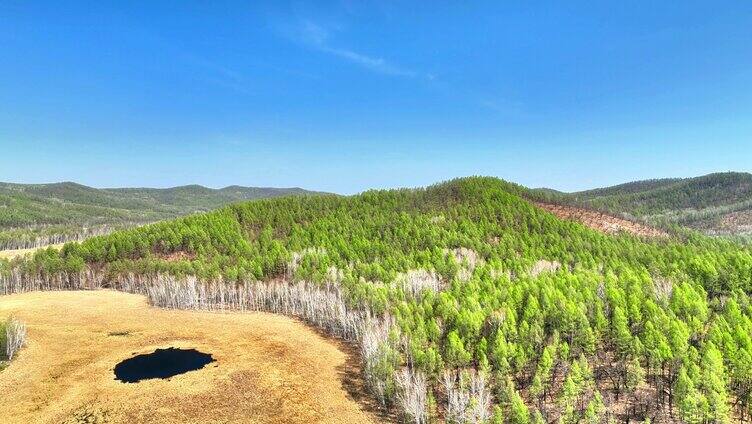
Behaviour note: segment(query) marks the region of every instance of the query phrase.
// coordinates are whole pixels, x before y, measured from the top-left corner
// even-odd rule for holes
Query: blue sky
[[[752,171],[752,1],[509,2],[216,2],[160,1],[45,2],[5,0],[0,3],[0,181],[41,182],[70,180],[94,186],[169,186],[194,183],[215,187],[230,185],[295,186],[349,194],[371,188],[418,186],[465,175],[493,175],[527,185],[575,190],[646,178],[695,175],[724,170]]]

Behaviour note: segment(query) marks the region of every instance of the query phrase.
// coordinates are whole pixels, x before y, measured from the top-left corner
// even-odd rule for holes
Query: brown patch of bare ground
[[[0,319],[13,314],[28,325],[28,344],[0,376],[3,423],[369,423],[382,420],[356,400],[362,395],[362,385],[352,356],[336,341],[329,340],[294,319],[267,313],[228,313],[164,310],[148,306],[144,297],[112,291],[38,292],[0,297]],[[167,380],[146,380],[133,385],[114,380],[113,368],[119,362],[134,355],[169,346],[191,348],[212,354],[216,361],[199,370],[175,376]]]
[[[180,251],[169,253],[160,253],[156,254],[157,257],[165,260],[171,262],[179,261],[184,260],[193,260],[197,256],[193,253],[191,253]]]
[[[601,212],[597,211],[565,205],[551,204],[539,202],[532,202],[537,206],[550,212],[562,219],[573,220],[578,221],[591,228],[604,233],[611,234],[616,234],[624,232],[643,237],[668,237],[667,233],[656,228],[643,224],[631,221]]]
[[[738,233],[748,233],[752,232],[752,211],[750,210],[731,212],[720,217],[712,229],[725,233],[729,233],[733,234]]]

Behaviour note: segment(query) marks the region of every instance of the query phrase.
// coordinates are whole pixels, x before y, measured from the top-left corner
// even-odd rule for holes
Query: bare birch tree
[[[6,355],[10,361],[25,344],[26,338],[26,327],[24,323],[15,318],[11,317],[6,324]]]
[[[416,424],[424,424],[428,422],[427,405],[427,396],[428,388],[426,376],[421,371],[406,367],[396,373],[395,379],[399,389],[397,396],[397,400],[405,416],[412,422]]]

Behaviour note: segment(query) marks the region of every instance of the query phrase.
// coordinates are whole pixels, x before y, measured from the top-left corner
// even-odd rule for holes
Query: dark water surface
[[[142,380],[159,378],[164,379],[190,371],[197,370],[214,361],[211,354],[203,353],[193,349],[166,348],[168,349],[157,349],[152,353],[138,355],[120,362],[114,369],[116,379],[126,383],[136,383]]]

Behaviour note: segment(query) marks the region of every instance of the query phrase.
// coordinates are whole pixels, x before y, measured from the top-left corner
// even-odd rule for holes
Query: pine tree
[[[644,381],[645,376],[645,372],[639,361],[636,357],[631,357],[626,364],[626,376],[625,383],[626,387],[629,391],[634,392]]]
[[[546,424],[546,422],[544,418],[539,409],[536,408],[533,413],[532,416],[531,420],[531,424]]]
[[[588,424],[596,424],[600,423],[603,412],[605,407],[601,393],[596,389],[594,392],[593,398],[588,403],[584,416],[584,421]]]
[[[512,386],[511,390],[512,390],[510,401],[511,399],[510,405],[509,418],[510,424],[530,424],[531,421],[529,409],[525,404],[522,398],[516,390]]]
[[[705,347],[701,365],[701,370],[702,380],[700,386],[708,403],[708,419],[716,423],[725,423],[729,422],[729,415],[730,411],[728,395],[726,389],[726,374],[721,353],[712,343],[708,343]]]
[[[612,321],[612,325],[616,347],[621,355],[626,356],[630,351],[632,338],[627,319],[623,312],[622,308],[618,307],[615,307],[613,312]]]
[[[686,368],[682,367],[679,372],[675,385],[674,390],[677,400],[677,404],[681,419],[688,424],[698,424],[703,422],[705,414],[703,410],[704,397],[697,389],[694,383],[688,374]]]

